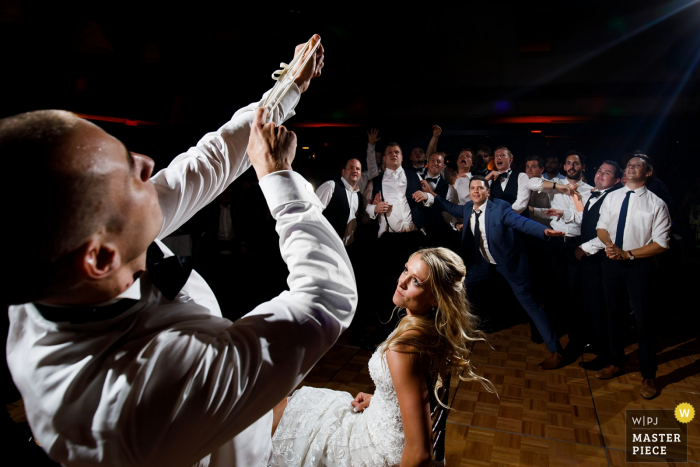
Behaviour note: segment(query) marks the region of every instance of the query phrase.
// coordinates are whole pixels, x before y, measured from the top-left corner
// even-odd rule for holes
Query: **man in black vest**
[[[583,368],[594,370],[599,370],[606,366],[610,363],[609,339],[607,311],[603,289],[601,262],[605,255],[604,250],[595,251],[592,247],[594,243],[598,243],[597,230],[596,228],[600,214],[600,208],[609,193],[621,188],[620,181],[622,170],[616,162],[607,160],[600,165],[594,179],[595,189],[591,191],[590,196],[584,207],[581,226],[581,244],[575,251],[576,258],[581,261],[581,277],[582,305],[585,321],[581,324],[587,327],[592,327],[592,338],[599,356],[592,361],[579,363]]]
[[[494,160],[498,174],[498,178],[492,182],[491,187],[490,194],[490,199],[500,199],[508,202],[515,213],[529,218],[528,205],[531,191],[528,188],[528,174],[515,172],[511,168],[513,160],[513,155],[508,148],[501,146],[496,149],[494,153]]]
[[[362,175],[361,163],[358,159],[352,158],[346,161],[341,173],[341,177],[325,182],[316,190],[316,194],[324,206],[323,214],[331,224],[347,248],[355,241],[355,233],[359,224],[358,215],[363,204],[361,194],[358,186]]]
[[[361,256],[366,253],[365,249],[359,246],[357,234],[364,203],[359,187],[362,176],[361,162],[355,158],[346,160],[341,173],[341,177],[325,182],[316,190],[316,194],[324,207],[323,214],[344,243],[353,267],[358,288],[358,297],[361,290],[366,297],[368,287],[368,271],[360,260]],[[367,318],[367,304],[364,299],[358,306],[355,317],[350,325],[351,345],[361,345],[364,337]],[[368,163],[373,163],[374,144],[376,140],[372,143],[372,158],[368,153]]]

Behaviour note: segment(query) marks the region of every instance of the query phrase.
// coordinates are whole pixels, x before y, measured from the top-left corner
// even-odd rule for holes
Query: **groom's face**
[[[485,182],[481,180],[472,180],[470,183],[470,197],[475,205],[480,205],[484,203],[488,198],[490,191],[487,187]]]

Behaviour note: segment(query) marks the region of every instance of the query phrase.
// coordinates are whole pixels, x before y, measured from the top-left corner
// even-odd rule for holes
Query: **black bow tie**
[[[508,171],[500,174],[499,174],[498,178],[499,182],[508,178],[510,174],[510,172]]]
[[[592,192],[590,193],[590,197],[595,199],[596,198],[597,198],[603,194],[603,192],[595,191],[597,192]]]
[[[437,178],[425,178],[426,181],[431,182],[437,184],[439,180],[439,177],[435,177]]]
[[[159,289],[163,296],[169,300],[173,300],[184,286],[188,279],[193,268],[192,257],[180,256],[176,255],[165,258],[163,253],[155,242],[148,247],[146,265],[152,284]]]
[[[155,242],[148,247],[146,261],[150,279],[153,285],[160,290],[164,297],[170,300],[174,299],[187,281],[192,270],[192,262],[191,257],[181,257],[176,255],[166,258]],[[128,299],[121,299],[111,305],[100,306],[54,307],[35,303],[36,308],[45,319],[55,322],[69,322],[73,324],[81,324],[109,320],[123,313],[136,304],[138,300]]]

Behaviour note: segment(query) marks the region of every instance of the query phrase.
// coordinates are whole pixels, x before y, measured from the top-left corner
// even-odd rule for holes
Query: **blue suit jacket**
[[[528,261],[520,240],[515,231],[545,239],[545,226],[515,213],[512,209],[510,204],[502,200],[495,199],[487,201],[485,213],[479,225],[486,225],[486,234],[489,250],[496,262],[498,271],[504,276],[518,283],[522,283],[529,279],[529,268]],[[463,218],[465,224],[462,230],[462,255],[469,267],[473,261],[473,235],[469,226],[469,220],[473,210],[473,202],[469,201],[464,205],[456,205],[436,195],[436,201],[453,216]]]

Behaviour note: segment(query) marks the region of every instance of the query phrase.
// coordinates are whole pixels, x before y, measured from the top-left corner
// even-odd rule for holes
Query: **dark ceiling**
[[[1,116],[39,108],[63,108],[84,114],[140,120],[196,132],[217,127],[237,108],[255,100],[274,83],[269,77],[282,61],[290,61],[294,46],[319,32],[326,50],[326,67],[299,104],[294,122],[358,124],[352,136],[362,135],[366,125],[377,125],[399,135],[422,127],[425,139],[433,122],[446,127],[445,136],[504,135],[537,128],[552,137],[571,135],[585,127],[588,134],[617,128],[608,143],[653,146],[658,133],[666,135],[670,121],[683,134],[695,135],[700,99],[700,1],[477,1],[453,5],[429,2],[415,9],[406,2],[340,3],[324,7],[308,2],[265,3],[206,0],[185,3],[137,1],[107,2],[31,2],[0,0],[0,46],[3,59]],[[540,122],[515,126],[502,118],[555,116],[583,118],[583,124],[572,125]],[[637,132],[631,140],[620,140],[621,132]]]

